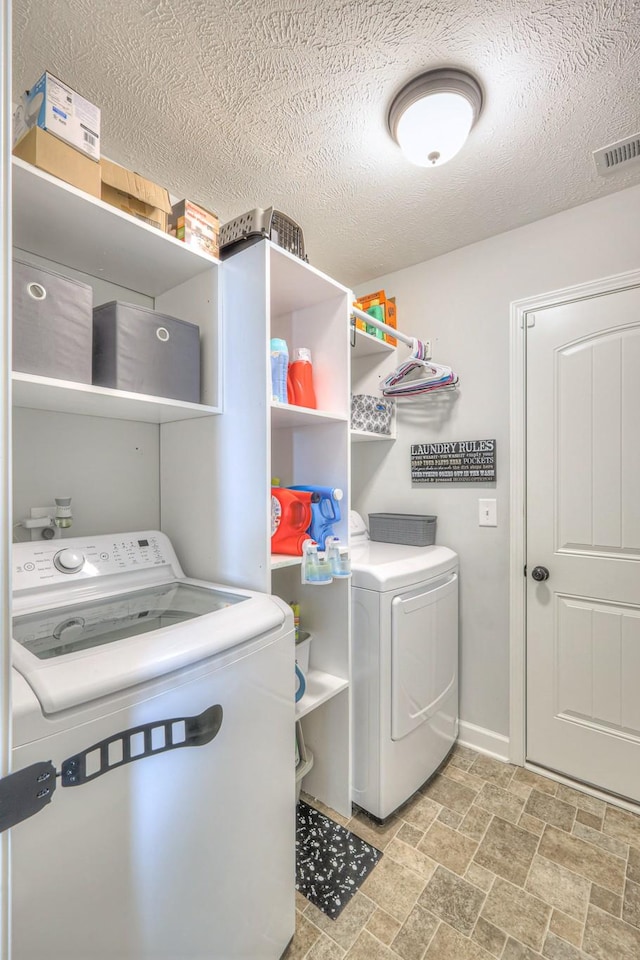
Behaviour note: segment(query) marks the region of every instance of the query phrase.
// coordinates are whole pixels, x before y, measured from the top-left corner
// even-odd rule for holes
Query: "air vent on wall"
[[[615,172],[623,168],[626,170],[631,163],[640,163],[640,133],[593,152],[594,159],[598,173],[601,175]]]

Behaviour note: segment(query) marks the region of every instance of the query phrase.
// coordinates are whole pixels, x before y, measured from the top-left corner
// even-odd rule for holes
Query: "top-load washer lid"
[[[447,547],[437,545],[422,547],[394,544],[366,540],[352,545],[351,552],[352,586],[383,592],[400,589],[435,578],[456,569],[458,565],[458,555]]]
[[[161,533],[127,534],[124,539],[103,537],[18,545],[14,551],[14,578],[13,665],[33,690],[45,714],[53,714],[101,698],[188,667],[282,628],[288,614],[283,603],[267,595],[234,589],[184,577],[169,541]]]
[[[13,639],[40,660],[56,658],[182,623],[245,601],[245,597],[199,586],[186,582],[171,582],[83,604],[74,604],[15,617],[13,624]]]

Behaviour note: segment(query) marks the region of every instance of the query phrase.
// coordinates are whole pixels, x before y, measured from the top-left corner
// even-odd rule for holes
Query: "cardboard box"
[[[168,191],[164,188],[125,168],[103,158],[100,162],[101,180],[101,196],[102,200],[164,232],[168,231],[168,218],[171,208]]]
[[[397,330],[397,310],[395,297],[386,299],[385,321],[387,324]],[[385,339],[390,345],[397,346],[397,339],[388,333],[385,333]]]
[[[61,140],[38,127],[33,127],[12,150],[14,155],[85,192],[99,198],[101,194],[100,166],[93,160]]]
[[[365,321],[357,317],[355,319],[355,325],[357,329],[361,330],[366,332],[366,326]],[[354,307],[364,312],[363,306],[361,302],[356,300],[353,304]]]
[[[359,302],[363,304],[363,309],[366,311],[370,306],[379,305],[384,307],[386,300],[385,290],[381,290],[373,293],[358,297]]]
[[[186,199],[185,199],[173,205],[169,221],[169,231],[179,240],[216,258],[219,256],[219,220],[216,214]]]
[[[383,322],[386,322],[386,296],[384,290],[365,295],[358,298],[364,312],[368,312],[371,306],[381,307],[382,315],[380,318]],[[380,339],[385,339],[385,334],[372,324],[366,324],[366,332]]]
[[[13,139],[15,144],[32,129],[36,127],[56,136],[95,161],[100,160],[100,109],[46,71],[31,89],[24,93],[14,115],[13,122]]]

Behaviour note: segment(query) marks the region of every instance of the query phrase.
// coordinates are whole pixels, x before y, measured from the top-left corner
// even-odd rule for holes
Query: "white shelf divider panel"
[[[306,675],[306,693],[296,705],[296,720],[300,720],[305,716],[349,686],[349,681],[318,670],[310,669]]]
[[[221,413],[219,408],[142,394],[115,390],[108,388],[38,376],[14,371],[12,375],[14,405],[20,407],[115,419],[138,421],[158,424],[211,416]]]
[[[351,328],[355,330],[355,343],[350,349],[351,359],[357,359],[368,356],[383,356],[392,353],[396,350],[396,347],[385,341],[358,328]]]
[[[340,414],[336,414],[321,410],[280,403],[271,401],[272,428],[309,426],[346,421],[347,417]]]
[[[351,442],[391,441],[395,441],[396,437],[395,432],[389,435],[383,434],[379,434],[367,431],[352,429],[350,433]]]
[[[154,298],[203,272],[219,265],[219,261],[134,218],[17,158],[12,158],[14,246],[52,261]]]

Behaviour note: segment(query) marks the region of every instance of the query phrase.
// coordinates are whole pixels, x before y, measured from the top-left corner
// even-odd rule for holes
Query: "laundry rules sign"
[[[411,449],[411,479],[414,484],[431,483],[480,482],[484,483],[496,481],[496,439],[483,440],[441,442],[412,444]]]

